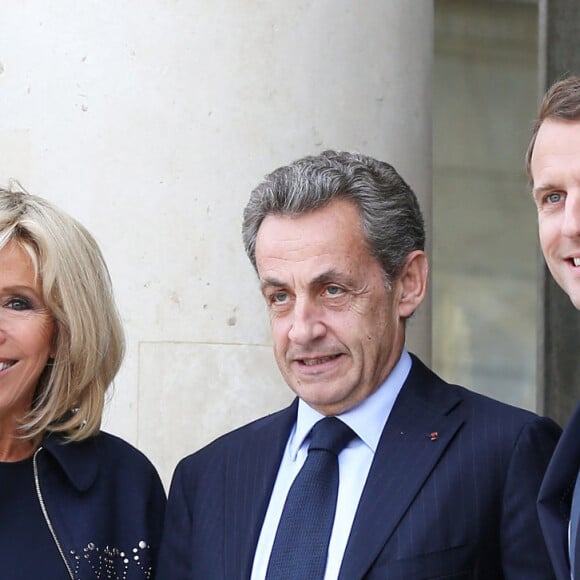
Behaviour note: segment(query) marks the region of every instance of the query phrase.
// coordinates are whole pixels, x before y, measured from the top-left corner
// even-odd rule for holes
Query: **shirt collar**
[[[338,415],[374,453],[376,449],[385,425],[399,393],[411,369],[412,361],[407,349],[403,349],[400,358],[388,376],[378,389],[358,405],[342,414]],[[315,423],[324,418],[322,414],[312,408],[301,399],[299,399],[296,425],[291,435],[289,443],[289,450],[291,458],[295,460],[299,450],[302,446]]]

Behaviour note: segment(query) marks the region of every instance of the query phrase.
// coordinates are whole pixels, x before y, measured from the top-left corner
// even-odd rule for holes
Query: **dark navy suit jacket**
[[[541,523],[545,538],[558,580],[570,580],[570,566],[568,554],[568,530],[572,496],[580,464],[580,404],[569,422],[560,440],[550,463],[541,487],[538,502],[538,509]],[[580,551],[576,549],[575,561],[576,563],[575,578],[580,578]]]
[[[561,431],[553,421],[445,383],[414,357],[411,372],[399,395],[381,437],[357,511],[340,570],[340,580],[376,579],[403,580],[447,579],[510,580],[544,580],[554,578],[538,520],[536,500],[542,477]],[[173,477],[160,556],[158,580],[234,580],[250,578],[254,553],[281,458],[296,415],[296,401],[290,407],[223,436],[179,464]]]

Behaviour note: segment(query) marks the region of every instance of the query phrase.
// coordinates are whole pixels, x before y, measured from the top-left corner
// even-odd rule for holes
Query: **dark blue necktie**
[[[576,570],[576,566],[580,566],[580,562],[576,562],[576,555],[578,538],[578,534],[580,522],[580,475],[577,479],[573,495],[570,517],[570,540],[569,545],[570,567],[572,573],[572,577],[576,580],[580,579],[580,570]]]
[[[294,481],[288,493],[275,538],[266,575],[266,580],[321,580],[325,573],[329,542],[335,515],[339,481],[338,462],[338,454],[356,435],[347,425],[335,417],[326,417],[314,425],[311,434],[311,440],[306,461]]]

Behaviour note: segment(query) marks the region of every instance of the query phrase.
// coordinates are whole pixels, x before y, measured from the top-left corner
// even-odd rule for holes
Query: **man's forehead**
[[[541,124],[537,133],[532,154],[532,163],[537,153],[541,153],[546,146],[558,151],[568,152],[580,143],[580,120],[569,120],[554,118],[547,118]],[[572,143],[569,139],[573,139]]]
[[[534,191],[541,191],[555,187],[565,174],[571,172],[576,173],[579,166],[578,161],[580,153],[580,121],[570,121],[548,118],[541,125],[538,131],[531,158],[530,169]]]

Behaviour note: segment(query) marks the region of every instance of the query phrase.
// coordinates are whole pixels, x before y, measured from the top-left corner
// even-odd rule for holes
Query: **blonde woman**
[[[120,439],[100,431],[105,395],[123,360],[124,336],[113,297],[108,271],[95,240],[81,224],[42,198],[19,191],[0,190],[0,490],[0,568],[2,577],[12,580],[115,579],[152,579],[166,498],[157,471],[141,453]]]

